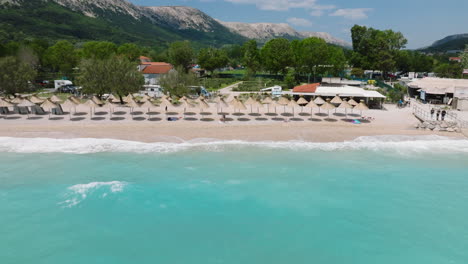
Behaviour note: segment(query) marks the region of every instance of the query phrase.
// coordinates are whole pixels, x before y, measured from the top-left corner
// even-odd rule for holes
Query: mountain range
[[[464,34],[459,34],[448,36],[440,40],[434,42],[431,46],[420,49],[421,51],[430,52],[454,52],[464,50],[466,45],[468,45],[468,33]]]
[[[331,44],[347,47],[351,47],[349,43],[322,32],[298,32],[287,24],[261,23],[250,24],[219,21],[197,9],[183,6],[166,6],[150,7],[138,6],[124,0],[0,0],[0,31],[5,39],[13,40],[30,37],[38,37],[50,39],[91,40],[106,40],[118,43],[129,42],[135,42],[147,45],[166,45],[171,42],[185,39],[193,41],[200,46],[220,46],[226,44],[240,44],[249,39],[257,39],[261,44],[272,38],[283,37],[290,39],[301,39],[309,37],[319,37]]]

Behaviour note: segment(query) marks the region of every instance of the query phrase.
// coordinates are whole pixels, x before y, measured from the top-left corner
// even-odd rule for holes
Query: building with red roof
[[[145,79],[145,83],[149,85],[156,85],[159,83],[159,79],[164,75],[170,72],[174,68],[171,64],[164,62],[151,62],[150,58],[144,56],[140,56],[140,62],[139,69],[143,74]]]
[[[317,89],[318,86],[320,86],[320,83],[315,83],[311,84],[307,84],[294,87],[293,90],[294,93],[315,93]]]

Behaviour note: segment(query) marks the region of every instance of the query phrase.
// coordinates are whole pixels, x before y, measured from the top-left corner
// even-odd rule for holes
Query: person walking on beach
[[[439,118],[439,117],[441,113],[440,109],[438,109],[436,115],[436,119],[438,122]]]
[[[443,110],[441,113],[441,119],[443,122],[447,113],[446,110]]]
[[[431,120],[433,120],[435,111],[433,107],[430,112],[431,116]]]

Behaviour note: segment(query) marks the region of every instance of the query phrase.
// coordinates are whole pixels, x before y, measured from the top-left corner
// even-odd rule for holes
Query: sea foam
[[[66,200],[60,203],[59,204],[69,208],[74,206],[80,203],[88,197],[88,195],[98,190],[103,189],[102,192],[101,197],[105,198],[108,194],[108,190],[112,193],[122,192],[124,188],[127,184],[126,182],[116,181],[111,181],[109,182],[93,182],[85,184],[77,184],[72,186],[67,189]]]
[[[432,152],[463,153],[468,153],[468,140],[451,138],[438,136],[392,136],[370,136],[360,137],[354,140],[339,142],[318,143],[301,141],[266,141],[254,142],[235,140],[222,141],[206,139],[189,141],[178,143],[159,142],[151,143],[109,139],[80,138],[74,139],[28,138],[0,137],[0,152],[27,153],[61,153],[82,154],[111,152],[134,153],[169,153],[192,150],[197,151],[224,151],[234,149],[240,149],[249,147],[273,149],[281,149],[297,151],[317,150],[324,151],[346,151],[359,150],[382,151],[393,151],[409,153]]]

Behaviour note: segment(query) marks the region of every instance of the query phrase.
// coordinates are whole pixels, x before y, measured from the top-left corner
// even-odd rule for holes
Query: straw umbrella
[[[45,101],[42,99],[41,99],[35,95],[32,95],[29,99],[32,103],[37,104],[41,104]]]
[[[264,104],[268,105],[267,106],[268,112],[269,114],[269,108],[270,106],[273,102],[272,98],[268,96],[264,99],[263,99],[261,103]]]
[[[18,104],[22,103],[24,99],[18,96],[19,97],[16,97],[9,101],[12,103],[17,105]]]
[[[346,100],[343,100],[341,104],[338,107],[338,108],[345,109],[345,112],[347,118],[347,110],[349,109],[353,109],[353,106],[349,104]]]
[[[201,114],[204,110],[209,109],[210,106],[206,102],[204,99],[200,99],[200,101],[198,105],[199,108],[201,112]]]
[[[127,98],[126,105],[130,107],[130,109],[132,117],[133,119],[133,112],[134,108],[139,108],[140,105],[132,98]]]
[[[149,96],[145,94],[140,101],[142,103],[144,103],[148,101],[151,101],[152,98]]]
[[[22,101],[15,106],[20,107],[24,107],[28,108],[31,107],[36,106],[35,104],[30,101],[26,99],[22,99]],[[27,113],[28,119],[29,117],[29,109]]]
[[[73,101],[73,103],[77,104],[75,105],[80,105],[81,103],[81,101],[77,98],[74,96],[70,96],[68,99],[72,101]]]
[[[48,99],[53,103],[61,103],[62,101],[60,98],[55,95],[52,96]]]
[[[251,97],[249,97],[244,103],[244,105],[249,106],[250,106],[251,110],[251,114],[253,111],[253,106],[256,105],[257,105],[257,101],[255,100]]]
[[[286,110],[286,106],[289,104],[290,100],[288,98],[284,97],[280,97],[278,101],[275,103],[277,104],[284,107],[284,109],[283,114]],[[276,107],[275,110],[276,112]]]
[[[90,115],[92,119],[93,116],[93,109],[94,109],[100,106],[97,104],[92,100],[89,100],[87,101],[83,104],[81,104],[90,108]]]
[[[102,108],[104,109],[108,109],[109,111],[110,118],[112,118],[113,110],[115,106],[114,106],[110,100],[108,100],[103,104]]]
[[[324,104],[327,102],[324,100],[319,96],[320,97],[315,98],[313,101],[315,104],[320,105]]]
[[[69,110],[69,115],[71,119],[71,109],[73,108],[75,111],[76,114],[76,106],[79,105],[74,102],[76,101],[74,101],[70,98],[68,98],[62,105],[61,103],[61,107]]]
[[[5,107],[13,107],[13,104],[12,104],[8,102],[3,99],[0,98],[0,108]]]
[[[298,99],[297,104],[301,105],[305,105],[308,104],[308,101],[302,96]]]
[[[303,111],[303,107],[309,103],[303,96],[302,96],[298,99],[297,104],[301,106],[301,112]]]
[[[336,106],[341,104],[344,101],[338,96],[340,95],[337,95],[329,102]],[[336,107],[335,109],[335,114],[336,112]]]
[[[148,100],[146,100],[141,106],[140,104],[140,108],[147,109],[148,109],[147,114],[148,114],[148,118],[151,118],[151,113],[150,109],[155,108],[155,105]]]
[[[300,107],[300,106],[296,101],[292,100],[288,103],[288,106],[292,108],[293,115],[293,117],[295,113],[295,109],[296,107]]]
[[[97,104],[99,105],[103,105],[104,104],[97,96],[93,96],[91,100]]]
[[[329,111],[335,109],[336,107],[332,104],[330,103],[330,99],[326,99],[328,100],[323,104],[320,107],[320,109],[327,110],[328,112],[328,118],[329,116]]]
[[[51,117],[51,113],[52,109],[57,108],[57,105],[50,100],[51,99],[46,99],[40,106],[41,108],[46,109],[48,110],[49,114],[49,120]]]
[[[169,107],[173,107],[173,105],[168,99],[168,97],[164,96],[163,96],[161,100],[161,104],[160,102],[159,107],[161,108],[161,112],[167,112],[166,108],[167,110]]]
[[[351,97],[349,101],[348,99],[348,103],[352,106],[356,106],[359,104]]]
[[[315,102],[311,100],[305,107],[310,108],[311,110],[311,116],[313,113],[313,109],[316,108],[320,109],[320,108]]]
[[[245,105],[241,101],[237,100],[236,104],[234,105],[234,109],[237,110],[239,110],[239,113],[241,110],[245,110],[247,109]]]
[[[223,112],[223,108],[229,108],[229,104],[221,97],[217,97],[216,101],[217,105],[217,106],[220,110],[221,114]]]
[[[357,110],[361,112],[361,119],[362,117],[362,112],[370,109],[368,107],[364,102],[364,100],[361,100],[359,104],[354,107],[353,109]]]

